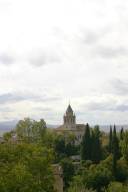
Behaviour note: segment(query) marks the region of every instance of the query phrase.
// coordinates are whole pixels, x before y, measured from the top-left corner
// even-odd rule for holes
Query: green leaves
[[[109,186],[107,190],[105,191],[108,192],[127,192],[128,190],[128,186],[123,185],[122,183],[116,182],[112,182]]]
[[[46,132],[46,124],[44,120],[42,118],[40,121],[36,121],[28,118],[24,118],[24,120],[20,120],[16,126],[16,132],[19,138],[22,139],[28,139],[30,141],[37,141],[42,139]]]
[[[100,140],[101,134],[98,126],[95,126],[94,129],[90,129],[89,125],[87,124],[86,126],[85,133],[82,140],[81,147],[81,159],[84,160],[91,160],[95,163],[99,163],[101,159],[101,142]]]
[[[92,166],[88,169],[90,170],[85,171],[84,178],[84,184],[88,187],[86,188],[91,188],[95,189],[99,192],[100,192],[102,188],[107,187],[107,186],[112,179],[112,174],[110,170],[109,172],[109,169],[105,167],[101,164],[100,165]]]
[[[45,148],[47,147],[42,147],[36,144],[29,144],[25,143],[17,144],[10,144],[6,143],[8,144],[0,144],[0,191],[3,192],[36,192],[45,192],[43,191],[53,192],[53,174],[51,169],[52,155],[52,150]]]
[[[121,151],[124,158],[128,161],[128,131],[125,131],[124,135],[123,133],[123,141],[122,139],[120,143],[121,149]]]
[[[61,165],[63,170],[63,176],[65,189],[68,187],[71,181],[73,176],[74,176],[75,172],[75,169],[73,164],[71,160],[67,158],[66,158],[61,161]]]
[[[88,124],[87,123],[84,135],[82,140],[81,147],[81,156],[82,160],[91,160],[91,137],[90,128]]]

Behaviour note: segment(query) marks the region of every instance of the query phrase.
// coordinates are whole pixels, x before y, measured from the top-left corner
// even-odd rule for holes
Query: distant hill
[[[56,128],[60,125],[57,125],[47,124],[47,128]]]
[[[0,122],[0,136],[4,134],[3,133],[7,132],[13,129],[13,127],[14,129],[18,121],[14,120],[15,121],[6,121]],[[102,131],[109,132],[110,126],[111,125],[100,125],[100,128]],[[120,130],[122,126],[124,129],[128,129],[128,125],[116,125],[117,130]],[[55,128],[59,126],[60,125],[57,125],[47,124],[47,127],[50,128]]]
[[[14,128],[15,128],[17,121],[2,121],[4,122],[0,122],[0,135],[3,135],[3,133],[7,132],[13,129]]]
[[[109,132],[110,128],[110,125],[100,125],[100,129],[106,132]],[[116,125],[116,128],[118,132],[123,126],[124,130],[128,129],[128,125]]]
[[[0,136],[4,134],[6,132],[10,131],[15,128],[16,125],[18,121],[14,120],[16,121],[6,121],[0,122]],[[47,124],[47,127],[50,128],[55,128],[59,126],[57,125],[55,125]]]
[[[99,125],[101,130],[107,132],[109,132],[110,128],[110,125]],[[128,129],[128,125],[116,125],[117,132],[118,131],[123,127],[125,130]],[[48,124],[47,127],[50,128],[56,128],[60,126],[58,125],[52,125]],[[93,127],[95,126],[93,125],[89,125]]]

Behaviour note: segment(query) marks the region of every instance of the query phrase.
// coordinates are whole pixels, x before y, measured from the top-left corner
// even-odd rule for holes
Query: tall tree
[[[128,161],[128,131],[127,129],[124,133],[123,140],[121,142],[121,151],[123,156],[126,161]]]
[[[73,161],[67,158],[63,158],[65,159],[62,159],[60,163],[62,167],[63,171],[63,175],[64,185],[64,189],[68,189],[66,188],[70,186],[69,185],[72,180],[75,173],[75,168],[73,163],[71,162]]]
[[[92,132],[91,143],[92,143],[91,146],[92,144],[91,153],[91,160],[95,163],[99,163],[101,159],[102,154],[101,143],[100,139],[101,135],[101,133],[99,129],[99,126],[95,126]]]
[[[85,132],[82,139],[81,146],[81,159],[84,160],[91,160],[91,141],[90,128],[88,124],[86,126]]]
[[[109,153],[112,153],[112,126],[110,126],[109,141]]]
[[[124,131],[123,126],[120,131],[120,140],[123,140],[124,135]]]
[[[113,171],[114,175],[116,175],[117,161],[119,157],[119,143],[116,133],[116,127],[114,124],[113,135],[112,143],[113,147]]]
[[[65,147],[66,143],[65,145],[65,140],[64,136],[58,135],[60,136],[57,136],[55,140],[55,144],[54,145],[56,146],[54,146],[56,154],[57,161],[66,156],[65,151]]]
[[[44,120],[42,118],[40,121],[36,121],[29,118],[24,118],[24,119],[19,121],[16,126],[16,130],[15,128],[17,134],[19,138],[25,138],[37,140],[41,139],[45,135],[46,129],[46,124]]]

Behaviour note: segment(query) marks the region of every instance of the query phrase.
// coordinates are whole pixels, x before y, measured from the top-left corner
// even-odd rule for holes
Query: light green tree
[[[128,162],[128,131],[125,131],[124,135],[123,133],[123,140],[120,142],[121,150],[123,156]]]
[[[71,183],[69,189],[68,187],[68,192],[97,192],[91,189],[87,189],[85,185],[83,184],[83,180],[82,176],[78,175],[76,176],[74,176],[73,181]]]
[[[19,138],[26,139],[37,140],[42,139],[46,131],[46,124],[44,120],[42,118],[40,121],[36,121],[29,118],[24,118],[24,119],[19,121],[16,126],[16,130],[15,128],[17,134]]]
[[[108,190],[107,188],[106,192],[128,192],[128,186],[123,185],[122,183],[117,182],[113,182],[108,186]]]
[[[0,144],[0,191],[3,192],[36,192],[45,192],[43,191],[53,192],[53,182],[54,182],[52,170],[51,165],[53,158],[52,150],[45,148],[47,147],[42,147],[36,144],[24,143],[16,144],[7,143],[3,144]]]

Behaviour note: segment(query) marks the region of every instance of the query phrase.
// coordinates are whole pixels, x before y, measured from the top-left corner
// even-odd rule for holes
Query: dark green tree
[[[117,161],[119,157],[119,143],[116,132],[116,127],[114,124],[113,135],[112,144],[113,148],[112,153],[113,151],[113,173],[116,177],[117,164]]]
[[[90,128],[88,124],[86,126],[85,132],[82,139],[81,146],[81,159],[84,160],[91,160],[91,141]]]
[[[70,142],[66,144],[65,149],[66,156],[68,157],[79,154],[78,149],[79,151],[79,146],[77,146],[73,143]]]
[[[83,175],[83,182],[86,187],[90,189],[96,190],[96,192],[103,192],[103,191],[109,184],[111,180],[112,182],[113,177],[112,176],[112,172],[107,168],[101,164],[99,164],[95,166],[94,165],[89,168],[89,170],[85,170],[85,173]]]
[[[56,157],[57,159],[55,160],[59,161],[63,158],[66,157],[65,148],[65,144],[66,146],[65,142],[65,138],[64,137],[59,135],[55,140],[55,142],[54,146],[55,144],[54,148],[56,153]]]
[[[123,140],[124,136],[124,131],[123,126],[120,131],[120,140]]]
[[[112,153],[112,126],[110,126],[109,141],[109,153]]]
[[[101,133],[99,129],[99,126],[95,126],[92,132],[91,143],[91,160],[95,163],[99,163],[101,159],[102,154],[101,143],[100,139],[101,135]]]
[[[71,162],[73,161],[67,158],[66,158],[62,160],[61,160],[60,164],[61,164],[63,171],[63,175],[64,185],[64,189],[68,189],[66,188],[70,186],[69,185],[72,180],[75,173],[75,169],[73,163]]]

